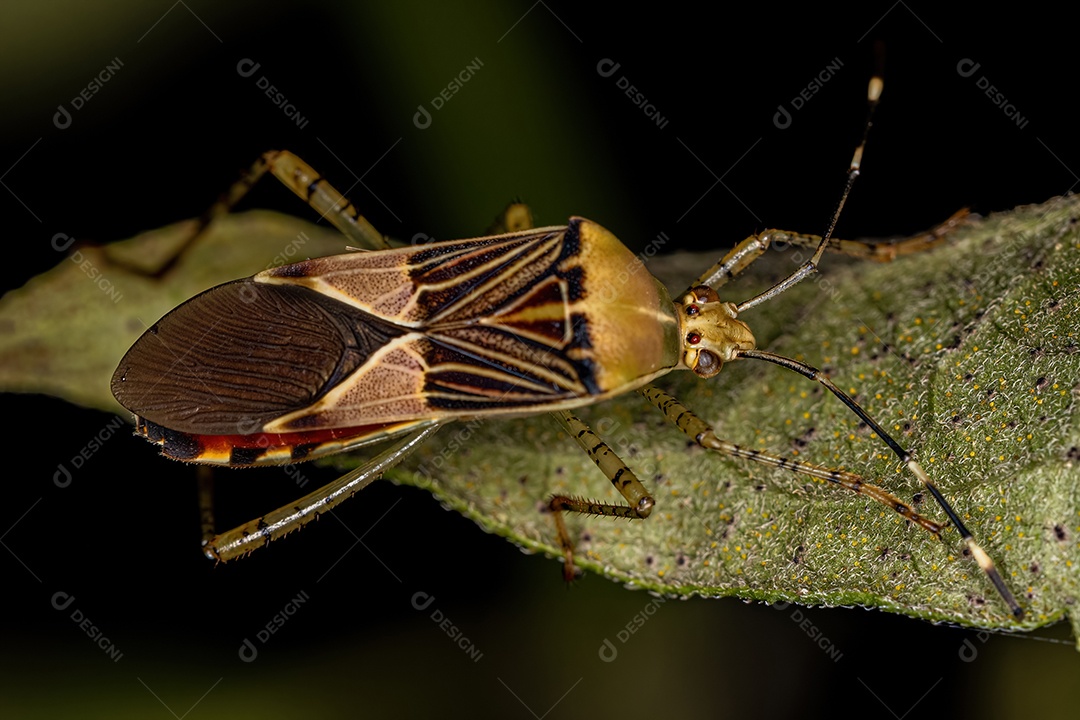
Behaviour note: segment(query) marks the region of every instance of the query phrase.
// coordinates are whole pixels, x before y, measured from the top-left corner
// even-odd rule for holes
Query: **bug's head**
[[[752,349],[757,345],[749,327],[737,318],[736,307],[734,303],[720,301],[716,291],[706,285],[693,288],[681,297],[677,303],[683,341],[681,363],[703,378],[712,377],[720,371],[724,363],[734,359],[739,351]]]

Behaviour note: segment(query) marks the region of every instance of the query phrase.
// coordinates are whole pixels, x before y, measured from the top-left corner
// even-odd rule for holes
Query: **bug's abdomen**
[[[366,361],[370,355],[402,331],[392,325],[378,321],[349,306],[302,287],[257,283],[247,278],[210,289],[178,307],[149,329],[129,350],[112,377],[112,391],[120,403],[140,417],[175,431],[208,435],[232,435],[255,433],[271,420],[310,405]]]

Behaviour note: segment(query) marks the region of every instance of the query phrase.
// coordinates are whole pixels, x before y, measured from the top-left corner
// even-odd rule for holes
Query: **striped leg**
[[[949,234],[961,227],[968,221],[969,212],[965,209],[955,213],[945,221],[929,231],[911,237],[873,242],[828,238],[825,250],[857,258],[881,262],[889,262],[899,257],[929,250],[947,241]],[[783,243],[808,248],[816,248],[821,244],[822,236],[777,230],[768,230],[746,238],[703,274],[691,287],[706,285],[716,289],[722,286],[742,272],[765,253],[775,243]]]
[[[579,418],[567,411],[560,411],[551,413],[564,429],[581,447],[628,503],[624,505],[602,502],[564,495],[554,495],[548,504],[555,522],[564,558],[564,576],[568,582],[576,576],[573,560],[573,544],[569,536],[562,514],[567,511],[591,515],[598,515],[631,519],[644,519],[651,513],[655,501],[625,462]]]
[[[739,457],[825,480],[867,497],[895,511],[905,518],[935,535],[939,535],[943,526],[918,514],[907,504],[881,487],[866,482],[861,476],[740,446],[718,438],[712,428],[673,396],[649,384],[640,389],[640,393],[660,410],[666,418],[702,447],[733,457]]]
[[[904,503],[883,489],[865,482],[861,477],[740,447],[718,439],[710,426],[695,415],[671,395],[651,385],[638,390],[671,421],[698,444],[726,455],[741,457],[797,472],[825,479],[871,498],[893,509],[906,518],[937,535],[943,526],[921,517]],[[849,396],[838,388],[820,371],[804,363],[763,351],[740,351],[739,356],[764,360],[788,368],[820,383],[836,396],[878,435],[903,463],[923,484],[960,534],[969,552],[994,586],[1015,617],[1022,618],[1023,611],[1004,582],[990,557],[977,543],[970,532],[919,463]]]
[[[214,220],[230,211],[268,171],[343,233],[347,239],[361,249],[383,249],[391,247],[389,243],[359,212],[356,207],[299,157],[288,151],[267,151],[197,220],[189,236],[176,251],[152,276],[160,277],[166,274],[183,254],[211,224]]]
[[[762,360],[784,367],[819,383],[831,392],[876,433],[915,477],[919,479],[945,513],[951,523],[960,534],[969,552],[994,586],[1015,617],[1022,618],[1024,613],[1001,577],[989,555],[979,546],[968,529],[937,487],[929,478],[923,467],[860,406],[849,396],[837,387],[826,375],[816,368],[796,360],[761,350],[738,351],[738,356]]]
[[[431,423],[409,434],[364,464],[321,488],[294,502],[238,527],[212,537],[207,537],[210,520],[207,515],[210,502],[208,492],[200,485],[200,503],[203,513],[204,553],[210,560],[227,561],[246,554],[305,525],[361,490],[411,454],[441,427],[441,423]]]
[[[204,227],[217,217],[229,211],[268,171],[327,220],[341,231],[348,239],[364,249],[385,249],[391,246],[386,240],[359,212],[355,206],[316,172],[313,168],[291,152],[274,150],[264,153],[241,178],[228,189],[200,220],[200,226]]]

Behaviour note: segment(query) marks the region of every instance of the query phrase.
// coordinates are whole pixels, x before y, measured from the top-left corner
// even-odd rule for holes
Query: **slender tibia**
[[[793,472],[822,479],[867,497],[891,509],[934,535],[939,535],[943,526],[918,514],[907,504],[881,487],[867,482],[861,477],[855,474],[767,453],[754,449],[746,448],[718,438],[712,428],[673,396],[654,386],[649,385],[638,391],[662,412],[666,418],[702,447],[728,456],[743,458]]]
[[[395,465],[407,457],[436,432],[441,425],[433,423],[411,433],[363,465],[293,503],[212,538],[204,543],[204,555],[213,560],[226,561],[239,557],[307,524],[365,487]]]
[[[564,558],[564,574],[568,581],[575,576],[573,560],[573,546],[566,529],[562,513],[568,511],[591,515],[598,515],[631,519],[643,519],[649,516],[655,501],[630,469],[607,444],[576,416],[565,410],[551,413],[562,427],[579,445],[629,504],[624,505],[555,494],[548,503],[554,517]]]

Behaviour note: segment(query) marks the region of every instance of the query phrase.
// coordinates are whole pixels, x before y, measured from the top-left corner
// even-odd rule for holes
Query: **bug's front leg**
[[[882,262],[889,262],[901,256],[927,251],[947,241],[950,235],[970,221],[970,213],[965,209],[957,212],[937,226],[926,232],[904,238],[872,242],[834,238],[829,238],[825,250],[861,259]],[[822,236],[777,230],[767,230],[743,240],[697,279],[691,287],[704,285],[717,289],[744,271],[763,255],[768,249],[776,244],[783,244],[812,249],[820,245]]]
[[[616,504],[563,495],[554,495],[549,502],[564,556],[564,575],[567,581],[572,580],[576,574],[573,558],[573,545],[562,516],[564,511],[631,519],[644,519],[651,513],[655,501],[632,471],[604,441],[576,416],[566,410],[551,413],[564,429],[580,446],[626,500],[627,505]]]
[[[717,437],[711,426],[702,420],[672,395],[651,385],[647,385],[638,391],[653,404],[674,424],[695,442],[704,448],[732,457],[739,457],[793,472],[819,478],[867,497],[891,509],[934,535],[939,535],[943,526],[920,515],[907,504],[881,487],[868,482],[860,476],[849,472],[833,469],[740,446]]]

